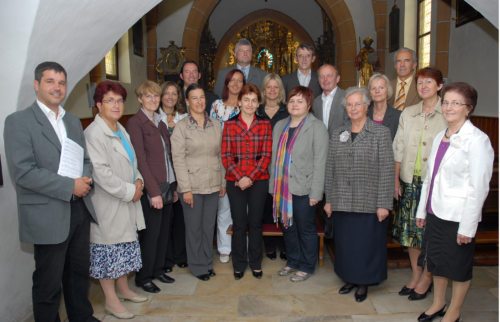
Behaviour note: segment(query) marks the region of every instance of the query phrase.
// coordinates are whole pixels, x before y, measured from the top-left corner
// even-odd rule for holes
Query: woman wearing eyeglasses
[[[387,218],[393,206],[392,194],[393,188],[394,159],[391,144],[390,130],[385,126],[374,123],[367,115],[370,100],[366,88],[351,87],[346,91],[343,103],[346,109],[350,122],[334,130],[330,138],[325,175],[325,196],[326,200],[324,209],[328,217],[333,216],[335,254],[334,271],[345,283],[339,290],[339,294],[347,294],[356,289],[354,297],[358,303],[367,299],[368,287],[381,282],[387,278]]]
[[[483,203],[487,196],[492,172],[494,153],[488,136],[472,124],[468,118],[474,110],[477,102],[477,91],[467,83],[453,83],[444,87],[442,95],[442,111],[447,124],[446,129],[438,133],[433,142],[427,165],[427,175],[424,181],[417,213],[417,226],[423,229],[425,225],[427,269],[433,274],[434,288],[434,299],[432,305],[418,317],[418,321],[432,321],[435,317],[445,315],[441,321],[459,321],[461,308],[470,285],[472,277],[473,257],[475,245],[474,239],[481,216]],[[446,292],[448,280],[452,280],[451,303],[446,311]]]
[[[137,113],[128,121],[127,126],[137,157],[139,169],[144,178],[145,190],[141,202],[147,227],[139,236],[143,265],[142,269],[137,273],[135,279],[136,285],[142,288],[145,292],[156,293],[161,289],[152,281],[155,279],[163,283],[173,283],[174,279],[167,275],[164,271],[164,266],[167,248],[170,237],[170,231],[173,215],[172,204],[176,181],[171,158],[170,135],[167,127],[158,111],[160,103],[161,88],[157,83],[147,80],[136,89],[136,94],[140,107]]]
[[[415,105],[406,107],[401,114],[397,132],[393,144],[395,163],[395,189],[394,196],[398,201],[398,207],[395,214],[392,229],[392,235],[403,247],[407,247],[412,269],[411,279],[399,290],[399,295],[408,296],[408,300],[420,300],[425,298],[431,289],[432,277],[427,271],[423,262],[420,267],[418,261],[423,245],[423,229],[417,227],[415,215],[420,198],[422,180],[426,174],[427,164],[433,138],[440,131],[447,126],[442,114],[439,92],[443,85],[443,76],[439,70],[431,67],[427,67],[419,70],[416,74],[417,91],[422,101]]]
[[[143,212],[139,201],[143,193],[143,179],[137,167],[137,159],[127,131],[118,121],[124,113],[124,101],[128,95],[124,87],[117,82],[103,81],[97,85],[94,95],[94,101],[99,112],[92,123],[85,129],[85,137],[89,155],[93,168],[94,190],[91,197],[99,224],[92,223],[90,235],[90,276],[99,280],[105,296],[105,309],[119,319],[129,319],[135,316],[123,306],[117,294],[116,288],[125,300],[136,302],[146,302],[148,297],[140,296],[131,290],[128,285],[127,276],[130,272],[138,271],[142,267],[140,246],[137,237],[137,231],[145,228]]]

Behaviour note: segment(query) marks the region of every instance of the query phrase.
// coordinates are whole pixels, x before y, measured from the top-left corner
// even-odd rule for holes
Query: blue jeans
[[[287,266],[307,273],[313,273],[318,255],[318,240],[316,228],[315,207],[309,206],[309,195],[300,196],[292,195],[293,213],[293,224],[286,229],[283,229],[287,258]]]

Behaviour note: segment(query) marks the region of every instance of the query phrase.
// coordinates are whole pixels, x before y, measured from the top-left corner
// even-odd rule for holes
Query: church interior
[[[30,105],[36,96],[33,90],[33,70],[38,63],[47,60],[60,62],[68,71],[68,95],[63,107],[80,118],[84,126],[93,121],[92,95],[97,83],[105,79],[119,81],[130,95],[125,104],[125,119],[137,112],[138,104],[133,93],[135,88],[147,79],[160,83],[169,80],[180,83],[180,68],[185,59],[199,62],[202,86],[213,89],[217,70],[235,63],[234,46],[240,38],[248,38],[253,45],[252,65],[283,76],[297,69],[295,52],[300,43],[313,44],[317,50],[313,69],[327,63],[335,65],[340,75],[339,87],[346,88],[360,84],[361,73],[355,61],[365,38],[372,38],[370,61],[374,70],[394,79],[394,52],[402,46],[417,51],[418,68],[433,66],[442,71],[446,82],[466,81],[478,89],[479,101],[471,121],[489,136],[495,152],[494,172],[478,232],[473,285],[465,307],[464,321],[498,321],[498,128],[499,100],[498,1],[466,0],[204,0],[115,0],[99,1],[55,0],[51,1],[30,0],[2,3],[1,21],[2,41],[1,65],[4,75],[0,81],[0,93],[4,100],[0,115],[0,134],[3,130],[6,116]],[[249,277],[235,286],[230,267],[217,263],[218,281],[201,284],[180,268],[172,274],[178,282],[143,305],[130,306],[140,321],[413,321],[432,299],[417,303],[403,302],[396,293],[409,267],[408,258],[397,244],[389,241],[389,279],[380,287],[374,289],[374,298],[361,304],[343,300],[336,292],[341,283],[333,272],[329,244],[327,239],[324,263],[313,278],[301,286],[285,284],[273,273],[279,270],[279,262],[263,261],[265,278],[256,282]],[[31,302],[31,276],[34,267],[32,246],[20,243],[18,237],[16,195],[6,166],[3,136],[0,139],[0,210],[0,321],[32,321]],[[91,293],[97,316],[104,321],[116,321],[103,312],[101,290],[93,283]]]

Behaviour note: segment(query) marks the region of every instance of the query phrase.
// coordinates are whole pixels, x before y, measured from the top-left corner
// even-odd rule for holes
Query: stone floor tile
[[[417,318],[420,313],[397,313],[396,314],[392,314],[370,315],[352,315],[352,322],[416,322]]]

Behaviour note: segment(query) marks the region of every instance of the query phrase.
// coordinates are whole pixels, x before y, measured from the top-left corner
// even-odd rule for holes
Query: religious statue
[[[360,72],[359,76],[358,85],[360,87],[366,86],[370,77],[373,73],[374,69],[374,65],[376,64],[377,60],[377,55],[375,51],[371,46],[373,42],[373,38],[367,37],[363,41],[364,47],[361,48],[359,52],[355,58],[355,63],[356,67]]]

